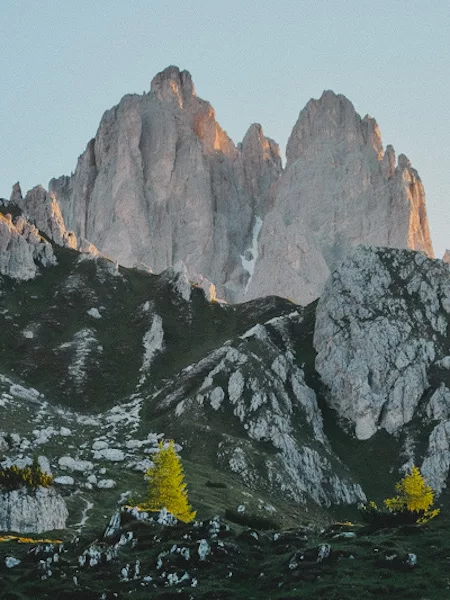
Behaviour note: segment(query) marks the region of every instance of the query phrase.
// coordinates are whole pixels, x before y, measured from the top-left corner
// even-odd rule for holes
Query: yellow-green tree
[[[434,496],[434,492],[431,486],[427,485],[418,467],[413,466],[410,472],[399,482],[396,485],[397,496],[389,498],[384,501],[386,508],[391,512],[404,512],[417,513],[417,523],[425,523],[439,514],[439,509],[433,509]]]
[[[170,440],[167,448],[162,440],[159,444],[159,452],[153,456],[153,460],[154,466],[147,470],[146,475],[148,482],[148,496],[145,502],[140,505],[140,508],[147,511],[158,511],[165,508],[179,520],[187,523],[192,521],[195,517],[196,513],[189,504],[187,490],[187,486],[184,482],[184,473],[181,461],[175,450],[174,441]]]

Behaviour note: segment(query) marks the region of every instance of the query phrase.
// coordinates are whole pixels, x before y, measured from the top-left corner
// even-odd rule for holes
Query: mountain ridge
[[[96,136],[88,144],[72,175],[50,180],[49,189],[60,208],[67,229],[88,240],[103,253],[128,267],[142,262],[158,273],[183,260],[192,279],[204,278],[216,286],[218,297],[235,302],[275,293],[306,305],[319,296],[329,273],[352,245],[360,244],[418,249],[433,255],[426,214],[424,189],[417,173],[402,153],[397,160],[392,145],[384,150],[376,121],[368,116],[361,119],[348,99],[327,89],[318,100],[310,100],[300,114],[287,145],[287,164],[283,170],[278,145],[264,135],[261,125],[251,124],[242,142],[235,145],[216,121],[213,107],[196,95],[191,75],[171,65],[153,78],[149,93],[128,95],[103,115]],[[27,216],[33,221],[32,209]]]

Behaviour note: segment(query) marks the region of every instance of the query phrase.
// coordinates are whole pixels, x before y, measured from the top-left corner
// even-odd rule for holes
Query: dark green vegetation
[[[146,598],[308,598],[337,600],[367,598],[445,598],[447,579],[443,572],[450,558],[449,525],[446,520],[447,492],[439,500],[443,514],[423,529],[407,527],[376,532],[342,525],[319,533],[333,521],[357,517],[357,508],[341,503],[356,498],[353,485],[361,484],[369,499],[379,502],[393,494],[399,467],[407,461],[406,442],[412,439],[417,463],[424,456],[434,423],[425,413],[429,397],[440,383],[450,384],[448,372],[435,365],[430,371],[430,384],[414,417],[396,437],[381,431],[365,442],[356,439],[328,405],[326,392],[316,371],[313,343],[316,303],[303,309],[279,298],[267,298],[232,307],[207,300],[201,290],[193,286],[186,301],[186,283],[176,272],[157,275],[117,267],[105,258],[86,258],[73,251],[54,248],[59,262],[32,281],[21,283],[0,277],[0,425],[7,456],[46,455],[55,476],[70,475],[74,482],[57,485],[71,512],[62,551],[54,562],[55,549],[28,552],[34,547],[12,541],[0,542],[0,598],[96,598],[125,597]],[[222,525],[214,538],[212,524],[166,528],[124,517],[122,524],[123,543],[113,551],[117,538],[101,539],[107,521],[128,491],[136,502],[145,497],[146,483],[137,463],[152,456],[148,435],[159,434],[179,442],[191,503],[199,519],[226,518],[231,531]],[[88,567],[78,560],[90,548],[92,554],[113,552],[111,560]],[[99,441],[124,456],[118,461],[98,454],[94,445]],[[92,462],[90,467],[72,470],[59,464],[60,457]],[[140,573],[127,582],[121,573],[128,563],[133,571],[140,560]],[[163,332],[159,345],[148,336],[159,318]],[[200,561],[198,550],[202,538],[207,540],[213,551]],[[4,565],[7,555],[23,561],[9,569]],[[189,561],[171,548],[189,548]],[[99,486],[100,480],[113,481],[112,487]],[[239,371],[242,385],[231,380]],[[146,367],[147,350],[154,345]]]
[[[40,467],[36,456],[31,466],[26,466],[22,468],[15,465],[7,467],[0,467],[0,492],[4,490],[9,491],[19,489],[25,486],[30,490],[37,488],[38,486],[47,487],[53,483],[53,477],[43,472]]]
[[[257,323],[292,311],[294,305],[289,301],[273,297],[238,306],[229,306],[207,301],[202,291],[194,286],[189,304],[176,294],[165,277],[120,267],[117,275],[112,274],[113,263],[105,259],[81,260],[79,252],[53,247],[59,261],[57,266],[45,270],[44,274],[31,281],[18,283],[0,276],[0,313],[1,323],[0,350],[0,366],[2,373],[14,375],[50,397],[58,404],[77,410],[100,411],[112,406],[134,391],[139,381],[144,335],[150,327],[152,314],[156,313],[163,318],[165,354],[154,357],[151,381],[144,384],[143,391],[154,389],[163,381],[222,345],[227,340],[241,334]],[[69,375],[74,358],[73,336],[82,331],[95,329],[95,341],[90,348],[85,380],[80,381]],[[99,308],[102,318],[97,320],[88,315],[87,311],[94,307]],[[34,338],[25,338],[22,333],[25,329],[33,334]],[[148,310],[143,308],[148,301]]]
[[[60,551],[57,546],[18,543],[14,541],[0,543],[0,598],[14,600],[29,598],[75,599],[122,598],[183,598],[192,600],[259,599],[345,600],[368,599],[440,600],[449,597],[450,523],[443,518],[422,528],[414,526],[374,531],[350,524],[334,524],[320,533],[304,526],[279,532],[250,529],[215,519],[198,524],[163,527],[155,523],[139,521],[122,512],[122,523],[119,530],[106,540],[98,530],[96,539],[83,537],[77,541],[65,541]],[[23,562],[7,570],[4,564],[5,556],[13,556]],[[200,557],[201,540],[207,540],[204,561]],[[92,557],[94,565],[88,566]]]

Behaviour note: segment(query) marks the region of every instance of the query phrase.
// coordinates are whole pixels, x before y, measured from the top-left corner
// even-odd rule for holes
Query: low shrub
[[[41,470],[37,457],[35,457],[31,466],[28,466],[21,468],[15,465],[8,467],[0,467],[0,489],[4,491],[11,491],[26,487],[29,489],[35,489],[39,486],[43,487],[47,487],[53,484],[53,476],[49,475]]]
[[[206,487],[223,489],[227,488],[227,485],[225,483],[221,482],[207,480],[205,484]]]
[[[225,518],[233,522],[253,529],[266,530],[277,530],[281,528],[278,523],[272,519],[249,513],[245,513],[230,509],[225,509]]]

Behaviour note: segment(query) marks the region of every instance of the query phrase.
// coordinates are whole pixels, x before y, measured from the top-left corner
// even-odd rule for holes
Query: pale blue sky
[[[12,184],[19,179],[24,190],[40,183],[46,186],[51,177],[70,173],[89,139],[95,134],[102,113],[127,93],[147,91],[153,75],[172,63],[191,71],[199,95],[211,102],[224,129],[237,143],[252,122],[261,122],[264,132],[284,147],[297,116],[310,97],[318,97],[325,88],[348,96],[363,117],[367,112],[378,120],[385,144],[392,143],[397,153],[405,153],[419,172],[426,188],[432,237],[438,257],[450,243],[450,0],[314,0],[239,0],[179,1],[125,0],[0,0],[0,196],[9,197]]]

